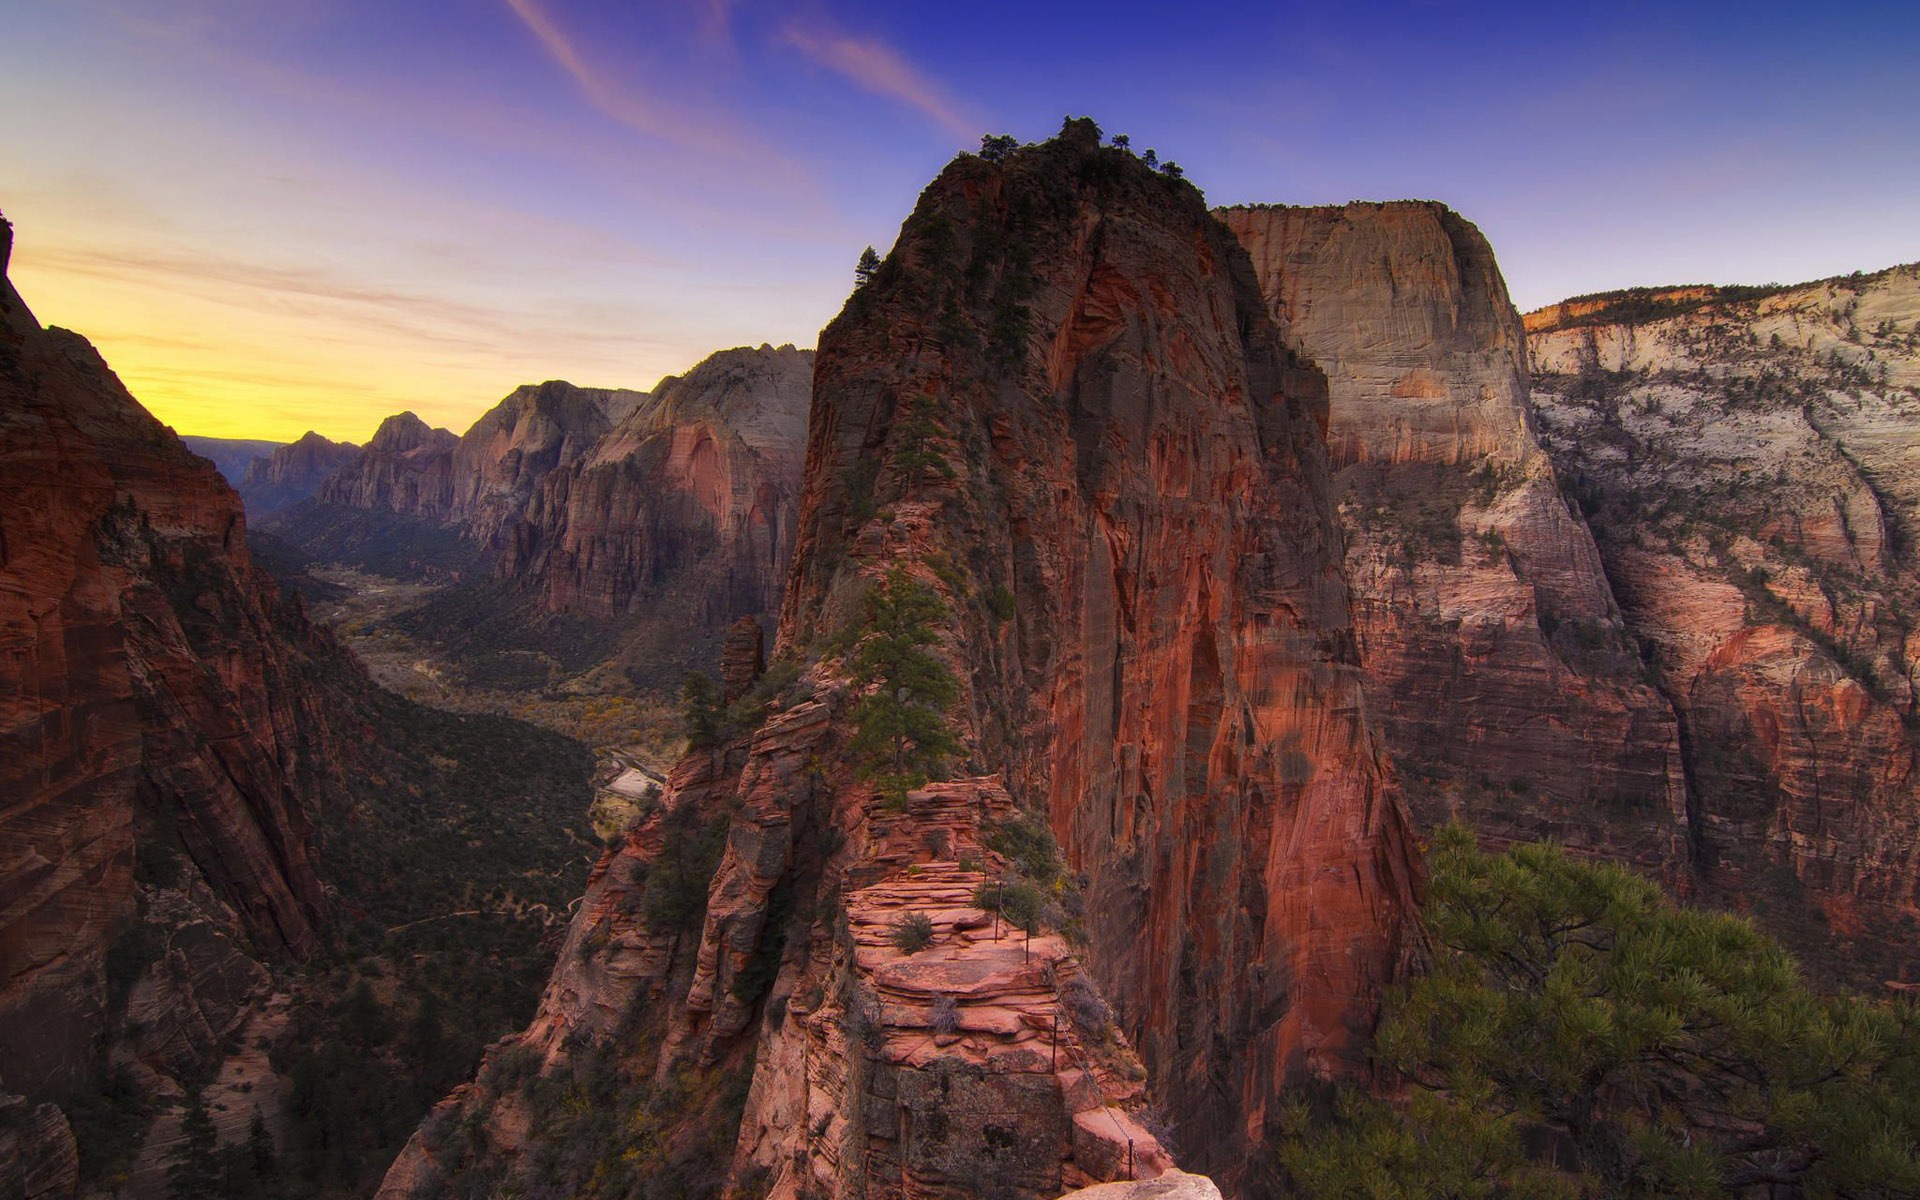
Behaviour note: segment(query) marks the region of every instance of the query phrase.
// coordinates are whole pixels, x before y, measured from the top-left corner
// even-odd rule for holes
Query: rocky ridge
[[[728,712],[727,734],[676,767],[662,800],[598,867],[535,1023],[413,1140],[381,1194],[457,1177],[567,1187],[579,1126],[566,1116],[612,1063],[661,1117],[639,1160],[671,1174],[690,1170],[695,1126],[729,1166],[727,1184],[775,1195],[963,1196],[987,1182],[1028,1196],[1128,1174],[1167,1166],[1148,1106],[1180,1116],[1179,1142],[1198,1163],[1240,1173],[1284,1083],[1354,1069],[1377,991],[1398,972],[1415,856],[1366,717],[1325,462],[1326,380],[1282,347],[1243,251],[1186,184],[1153,173],[1081,122],[999,164],[964,155],[928,189],[886,263],[821,337],[793,568],[769,674]],[[912,791],[897,808],[860,779],[848,747],[855,706],[845,654],[859,634],[864,595],[897,563],[948,607],[938,649],[960,680],[953,780]],[[1014,872],[1016,830],[1056,834],[1076,883],[1018,959],[973,888]],[[679,926],[661,897],[686,884],[705,898],[704,918]],[[923,918],[933,944],[910,952],[890,932]],[[607,1093],[598,1110],[639,1103],[632,1091]]]
[[[683,376],[665,378],[629,416],[570,465],[545,477],[497,570],[537,595],[546,610],[600,619],[624,618],[669,590],[677,602],[701,609],[701,623],[717,629],[743,615],[769,614],[777,608],[791,550],[813,365],[813,352],[764,346],[716,352]]]

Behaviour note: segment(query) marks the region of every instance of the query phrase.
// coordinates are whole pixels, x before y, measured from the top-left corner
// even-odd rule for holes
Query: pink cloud
[[[802,54],[868,92],[901,102],[923,113],[954,136],[967,140],[979,132],[981,124],[894,48],[879,40],[858,38],[840,31],[794,24],[784,29],[783,40]]]

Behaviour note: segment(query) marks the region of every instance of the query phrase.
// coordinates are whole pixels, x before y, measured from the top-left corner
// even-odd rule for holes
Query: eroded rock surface
[[[330,476],[357,463],[364,452],[354,444],[335,442],[311,431],[295,442],[275,449],[266,457],[253,459],[237,486],[250,516],[256,520],[315,495]]]
[[[1248,251],[1283,342],[1326,373],[1329,389],[1328,444],[1345,541],[1345,562],[1370,704],[1381,714],[1412,810],[1428,826],[1458,815],[1495,841],[1552,838],[1582,851],[1625,859],[1670,879],[1684,868],[1687,810],[1676,723],[1666,699],[1647,683],[1588,528],[1566,504],[1529,412],[1524,335],[1489,246],[1476,228],[1438,203],[1400,202],[1312,208],[1268,206],[1219,210]]]
[[[1756,912],[1820,966],[1856,980],[1911,979],[1920,971],[1913,935],[1920,902],[1920,807],[1915,775],[1914,613],[1920,609],[1913,540],[1920,498],[1920,268],[1912,266],[1781,290],[1678,289],[1589,298],[1529,316],[1535,402],[1545,443],[1592,527],[1627,620],[1680,716],[1688,775],[1692,858],[1698,882],[1712,898]]]
[[[316,949],[330,917],[310,853],[308,805],[334,748],[305,669],[308,656],[338,652],[249,560],[240,500],[214,469],[138,406],[83,338],[38,325],[8,284],[0,298],[0,746],[0,1057],[7,1086],[35,1098],[63,1099],[98,1076],[109,1055],[144,1072],[191,1077],[212,1060],[266,982],[250,945],[300,956]]]
[[[1410,838],[1369,725],[1325,464],[1326,380],[1282,347],[1244,252],[1189,187],[1099,143],[1089,123],[1072,123],[1059,139],[995,164],[964,155],[927,190],[884,267],[821,336],[794,561],[769,678],[741,732],[692,753],[597,871],[535,1021],[409,1145],[381,1194],[482,1176],[566,1189],[577,1151],[566,1104],[612,1063],[656,1100],[669,1084],[679,1108],[652,1107],[654,1140],[600,1150],[672,1172],[695,1124],[732,1142],[728,1184],[772,1195],[963,1197],[993,1186],[1032,1197],[1172,1166],[1151,1114],[1160,1105],[1195,1163],[1240,1171],[1285,1083],[1354,1069],[1380,988],[1398,972],[1415,871]],[[847,654],[860,641],[864,594],[896,566],[943,599],[937,650],[960,680],[951,781],[913,791],[896,807],[864,780],[848,747],[858,703]],[[1029,943],[995,931],[978,884],[1010,876],[1010,830],[1051,829],[1077,879]],[[716,829],[726,830],[698,925],[674,923],[679,871]],[[745,1078],[739,1110],[725,1108],[722,1081]],[[923,920],[932,944],[915,949],[900,931]]]

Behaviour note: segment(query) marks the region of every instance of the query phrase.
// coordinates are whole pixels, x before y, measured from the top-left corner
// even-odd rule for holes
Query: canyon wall
[[[1552,839],[1674,878],[1684,865],[1687,812],[1676,725],[1668,702],[1647,681],[1588,529],[1564,500],[1529,413],[1524,335],[1489,245],[1476,228],[1438,203],[1409,201],[1306,208],[1265,206],[1218,210],[1247,249],[1283,343],[1326,373],[1330,396],[1327,440],[1369,701],[1382,718],[1413,812],[1429,827],[1457,815],[1494,841]]]
[[[681,376],[664,379],[626,419],[566,468],[544,478],[497,569],[537,595],[546,610],[615,621],[664,602],[698,615],[698,622],[717,631],[742,614],[770,614],[777,608],[791,552],[813,366],[813,352],[764,346],[721,351]]]
[[[38,325],[9,284],[0,295],[0,663],[0,1062],[7,1090],[65,1099],[113,1061],[150,1076],[190,1077],[208,1063],[266,978],[248,945],[303,956],[321,944],[329,907],[309,855],[308,796],[334,752],[301,663],[332,647],[249,561],[241,502],[213,468],[137,405],[83,338]]]
[[[1920,906],[1920,805],[1915,775],[1914,615],[1920,608],[1914,552],[1920,493],[1920,268],[1911,266],[1791,288],[1646,290],[1580,299],[1528,316],[1529,346],[1541,437],[1593,531],[1628,624],[1678,713],[1690,785],[1688,829],[1695,880],[1709,898],[1757,913],[1823,970],[1860,983],[1920,977],[1914,934]]]
[[[332,475],[357,463],[364,451],[351,443],[337,443],[311,431],[294,442],[277,448],[266,456],[252,460],[237,486],[250,517],[257,520],[313,496]]]
[[[1182,1161],[1243,1178],[1283,1084],[1357,1070],[1379,991],[1399,973],[1416,858],[1368,717],[1325,458],[1327,380],[1283,347],[1244,251],[1189,186],[1100,143],[1090,122],[1071,122],[1058,139],[996,162],[963,155],[926,191],[888,259],[820,339],[794,557],[772,665],[675,770],[665,796],[598,866],[536,1020],[414,1137],[381,1194],[502,1182],[596,1195],[621,1168],[684,1181],[703,1151],[727,1162],[724,1185],[784,1196],[1044,1196],[1091,1181],[1158,1173],[1171,1163],[1163,1111]],[[860,739],[873,710],[857,673],[890,600],[930,594],[943,614],[921,631],[956,679],[947,780],[891,797],[867,779]],[[1041,881],[1050,897],[1034,937],[1009,937],[991,897]],[[605,1139],[584,1139],[576,1108],[616,1114]],[[628,1144],[627,1111],[648,1112],[646,1141]],[[930,944],[921,949],[899,932],[918,920]]]

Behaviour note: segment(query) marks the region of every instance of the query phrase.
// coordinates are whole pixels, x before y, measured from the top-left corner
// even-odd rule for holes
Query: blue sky
[[[307,428],[362,441],[381,415],[405,407],[459,430],[518,382],[554,377],[641,388],[725,345],[811,341],[845,296],[861,246],[886,246],[926,180],[987,130],[1040,139],[1079,113],[1179,161],[1212,202],[1318,203],[1417,196],[1447,201],[1488,233],[1521,308],[1600,288],[1669,282],[1797,280],[1920,258],[1920,6],[1742,4],[1079,4],[538,0],[44,0],[11,6],[0,45],[0,102],[12,119],[0,147],[0,205],[20,226],[13,276],[42,319],[87,332],[150,408],[185,432],[292,438]]]

